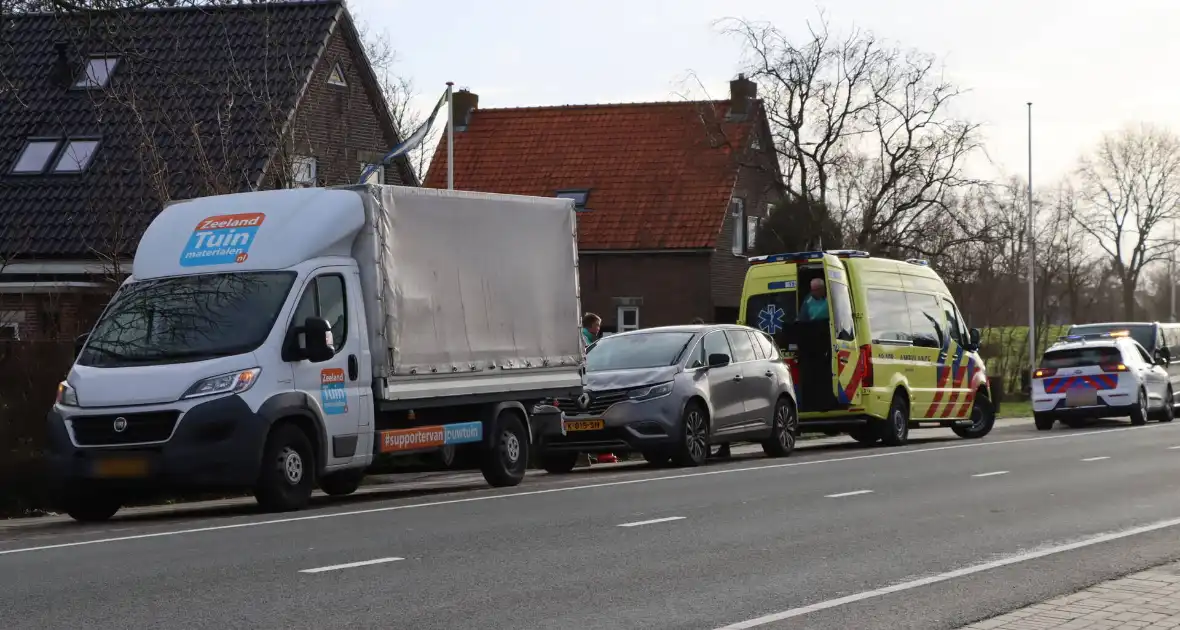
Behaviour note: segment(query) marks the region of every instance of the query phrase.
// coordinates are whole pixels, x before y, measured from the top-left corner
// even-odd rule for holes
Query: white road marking
[[[390,557],[364,561],[307,569],[299,571],[301,573],[312,574],[338,570],[354,568],[379,564],[388,563],[403,560],[405,558],[395,557]]]
[[[1168,450],[1180,450],[1180,445],[1178,445],[1176,446],[1168,447]]]
[[[634,527],[654,524],[680,520],[687,518],[679,515],[673,517],[669,517],[621,524],[617,525],[620,527]]]
[[[825,498],[840,498],[859,495],[869,494],[873,493],[873,490],[856,490],[858,491],[853,491],[841,493],[826,495],[825,494]]]
[[[1005,470],[1006,471],[996,471],[972,475],[972,477],[978,478],[983,477],[988,477],[1002,475],[1007,474],[1010,472]]]
[[[844,457],[759,465],[616,481],[469,497],[428,502],[344,511],[184,529],[69,542],[22,548],[0,550],[0,556],[102,544],[266,526],[342,517],[374,514],[430,507],[577,491],[628,485],[785,468],[903,456],[932,452],[1064,439],[1078,439],[1100,436],[1106,433],[1177,428],[1180,424],[1173,423],[1166,425],[1155,424],[1133,427],[1122,427],[1082,433],[1069,433],[989,442],[979,441],[935,447],[881,452]]]
[[[1180,526],[1180,517],[1126,530],[1103,534],[1073,542],[1017,554],[996,560],[892,585],[779,612],[721,627],[716,630],[745,630],[808,614],[894,593],[909,590],[1003,567],[1104,543],[1173,527]]]
[[[1111,458],[1108,456],[1099,456],[1097,457],[1085,458],[1080,461],[1087,462],[1091,462],[1105,460]]]

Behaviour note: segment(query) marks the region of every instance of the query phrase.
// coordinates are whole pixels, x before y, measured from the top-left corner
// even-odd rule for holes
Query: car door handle
[[[733,377],[734,382],[735,381],[740,381],[744,379],[743,375],[739,374]]]
[[[348,373],[350,381],[357,381],[359,374],[359,362],[356,355],[350,354],[348,357]]]

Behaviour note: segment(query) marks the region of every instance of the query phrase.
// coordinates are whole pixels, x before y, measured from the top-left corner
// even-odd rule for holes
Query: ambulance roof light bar
[[[929,266],[929,262],[924,259],[920,259],[912,258],[906,260],[907,263],[919,266]]]
[[[784,253],[751,257],[748,260],[751,265],[779,262],[800,262],[810,260],[817,260],[822,259],[825,253],[834,255],[840,258],[869,258],[869,253],[857,250],[830,250],[826,252],[822,251],[812,251]]]

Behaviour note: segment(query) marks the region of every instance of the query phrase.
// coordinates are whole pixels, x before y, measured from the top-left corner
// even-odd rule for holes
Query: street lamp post
[[[1033,191],[1032,184],[1032,118],[1031,114],[1032,102],[1028,102],[1028,189],[1027,193],[1028,215],[1027,219],[1028,227],[1028,319],[1029,329],[1028,336],[1030,364],[1030,382],[1037,363],[1035,328],[1035,249]]]

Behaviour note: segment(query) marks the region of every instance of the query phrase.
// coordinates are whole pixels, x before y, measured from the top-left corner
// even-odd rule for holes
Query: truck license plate
[[[566,431],[583,431],[600,430],[604,428],[604,420],[600,419],[591,419],[589,420],[565,420],[563,423]]]
[[[146,459],[140,458],[107,458],[97,460],[94,465],[94,472],[97,477],[110,478],[131,478],[148,476],[148,463]]]

